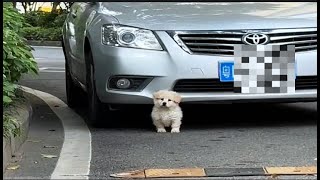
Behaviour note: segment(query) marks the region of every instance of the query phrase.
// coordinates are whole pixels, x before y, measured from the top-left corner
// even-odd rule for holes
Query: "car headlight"
[[[119,25],[104,25],[102,28],[102,40],[103,44],[113,46],[127,47],[144,49],[157,50],[163,50],[157,39],[152,31],[144,29],[137,28]]]

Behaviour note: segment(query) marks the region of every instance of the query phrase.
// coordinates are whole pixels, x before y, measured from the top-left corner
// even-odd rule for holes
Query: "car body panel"
[[[227,3],[210,3],[152,2],[134,3],[114,2],[92,3],[86,3],[74,3],[64,26],[63,35],[65,49],[67,53],[73,76],[80,84],[85,84],[85,39],[88,39],[94,59],[94,75],[97,94],[102,102],[112,104],[152,104],[152,93],[161,89],[172,89],[176,81],[180,79],[203,79],[218,78],[218,61],[233,61],[233,57],[205,54],[190,54],[183,50],[167,32],[172,30],[177,31],[238,30],[255,30],[317,27],[316,20],[316,3],[304,2],[273,2]],[[106,24],[122,24],[152,30],[163,47],[163,51],[107,46],[102,43],[101,27]],[[184,102],[195,103],[208,103],[219,101],[237,101],[246,102],[250,100],[256,100],[262,102],[266,100],[273,100],[283,102],[287,99],[301,101],[317,100],[317,89],[309,90],[298,90],[294,93],[266,94],[239,94],[231,92],[221,92],[181,93]],[[139,76],[146,76],[152,79],[142,91],[129,91],[113,90],[108,88],[109,78],[116,75]],[[297,76],[317,76],[317,50],[296,53]],[[72,18],[72,9],[77,9],[77,18]]]
[[[115,103],[119,102],[124,103],[137,103],[138,98],[141,99],[138,104],[146,104],[151,103],[152,93],[160,89],[171,89],[176,80],[181,79],[214,78],[219,78],[218,73],[218,61],[234,61],[233,57],[197,55],[190,55],[180,48],[177,44],[166,32],[156,31],[157,35],[166,46],[167,52],[161,51],[148,51],[139,49],[127,48],[121,48],[98,46],[94,46],[93,51],[94,58],[99,58],[104,57],[105,61],[97,61],[96,66],[97,70],[95,75],[97,79],[105,79],[102,81],[96,81],[97,91],[100,97],[109,102]],[[262,94],[258,95],[254,94],[237,94],[228,92],[224,93],[216,93],[210,92],[206,93],[182,93],[184,102],[197,101],[209,101],[233,99],[248,99],[258,97],[264,99],[282,97],[299,97],[304,93],[294,94]],[[108,89],[106,85],[109,77],[116,74],[124,75],[147,76],[154,77],[148,86],[141,92],[128,92],[116,91]],[[317,51],[305,53],[296,53],[297,71],[297,76],[317,75]],[[308,93],[306,97],[317,97],[317,89],[309,91],[300,91]],[[133,101],[127,99],[137,99]]]
[[[218,3],[208,2],[195,3],[189,2],[140,2],[132,3],[124,2],[120,3],[116,2],[104,2],[101,7],[104,13],[111,15],[118,19],[119,23],[142,28],[154,30],[219,30],[242,29],[262,29],[285,28],[316,27],[317,23],[314,19],[316,18],[317,8],[316,3],[310,2],[223,2],[216,2]]]

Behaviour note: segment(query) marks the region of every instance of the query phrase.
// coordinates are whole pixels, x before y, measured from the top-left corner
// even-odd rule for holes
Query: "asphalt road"
[[[251,167],[274,166],[309,166],[316,165],[317,149],[317,128],[316,124],[317,108],[317,102],[312,103],[301,103],[270,105],[213,105],[184,107],[184,119],[180,134],[156,134],[149,117],[151,109],[129,110],[118,114],[110,120],[114,123],[110,127],[90,128],[92,139],[92,154],[90,174],[90,178],[96,179],[101,178],[108,178],[111,173],[146,168],[168,168],[191,167]],[[61,48],[36,47],[33,53],[39,65],[40,73],[38,77],[26,76],[19,84],[52,94],[66,102],[64,75],[64,58]],[[84,108],[75,110],[85,119],[87,114],[85,106]]]

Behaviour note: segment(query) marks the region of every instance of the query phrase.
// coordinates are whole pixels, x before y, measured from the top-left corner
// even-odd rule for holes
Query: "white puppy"
[[[166,132],[165,127],[171,127],[171,133],[178,133],[180,132],[180,128],[181,122],[183,115],[181,108],[180,109],[179,104],[181,101],[181,96],[177,93],[173,91],[161,90],[157,92],[156,91],[153,95],[154,99],[154,106],[151,115],[153,122],[157,129],[157,132]]]

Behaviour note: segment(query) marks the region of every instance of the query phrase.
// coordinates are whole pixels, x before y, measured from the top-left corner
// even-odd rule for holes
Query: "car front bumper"
[[[111,47],[97,43],[92,43],[91,46],[93,54],[95,71],[95,79],[97,94],[102,102],[112,104],[153,104],[152,95],[155,91],[162,89],[172,89],[177,80],[184,79],[215,79],[219,78],[218,73],[218,62],[225,61],[233,61],[233,56],[192,55],[187,53],[165,32],[160,31],[156,33],[163,44],[165,51],[159,51],[136,49],[131,48]],[[227,92],[193,92],[188,93],[184,92],[180,93],[182,95],[183,103],[210,103],[233,102],[248,102],[253,101],[258,102],[271,101],[278,102],[301,101],[316,101],[317,97],[317,89],[307,89],[305,90],[297,90],[293,93],[286,93],[246,94]],[[108,87],[109,78],[116,75],[139,77],[150,77],[151,81],[140,91],[129,91],[113,90]],[[317,76],[317,50],[313,51],[303,52],[296,54],[297,76]]]

